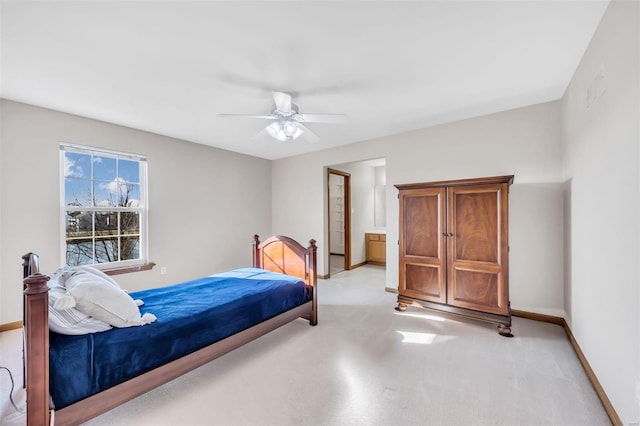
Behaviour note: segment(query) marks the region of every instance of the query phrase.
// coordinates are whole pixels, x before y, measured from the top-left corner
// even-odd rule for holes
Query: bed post
[[[309,283],[312,287],[313,296],[312,303],[312,310],[310,318],[310,325],[314,326],[317,325],[317,262],[316,255],[317,249],[316,242],[313,238],[309,242],[308,252],[309,270]]]
[[[25,313],[25,337],[26,345],[25,352],[26,362],[27,426],[45,426],[49,424],[49,337],[48,314],[48,292],[47,281],[51,278],[40,273],[36,273],[24,279],[25,289],[24,293]]]
[[[23,262],[22,264],[23,268],[23,280],[29,276],[35,273],[39,272],[39,256],[32,252],[30,252],[22,256]],[[26,388],[26,369],[25,346],[25,342],[23,337],[23,388]],[[26,323],[26,308],[24,290],[26,290],[26,285],[23,281],[23,330]]]
[[[22,267],[23,265],[23,279],[28,277],[28,276],[39,272],[39,256],[32,252],[22,255],[23,262]],[[26,289],[26,284],[25,287]]]
[[[256,268],[260,268],[260,259],[259,257],[260,251],[259,247],[260,243],[259,237],[256,233],[254,236],[253,247],[253,267]]]

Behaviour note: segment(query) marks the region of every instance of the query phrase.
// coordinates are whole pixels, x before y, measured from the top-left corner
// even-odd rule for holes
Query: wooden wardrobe
[[[395,185],[399,190],[400,215],[399,246],[399,292],[397,309],[402,311],[412,304],[496,323],[500,334],[511,337],[511,316],[509,302],[508,257],[508,190],[514,175],[493,177],[448,181]]]

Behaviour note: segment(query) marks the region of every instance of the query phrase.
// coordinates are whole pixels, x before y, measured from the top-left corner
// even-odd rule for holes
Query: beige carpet
[[[513,339],[500,337],[491,324],[442,316],[431,311],[413,308],[401,313],[394,311],[395,295],[384,292],[384,268],[365,266],[352,271],[346,271],[319,283],[320,305],[318,327],[311,327],[304,320],[298,320],[89,422],[90,425],[600,425],[609,424],[608,418],[576,357],[562,328],[555,325],[514,318]],[[10,364],[19,383],[20,331],[0,334],[0,365]],[[0,372],[2,425],[23,425],[24,420],[9,404],[7,396],[8,374]],[[24,392],[20,389],[14,396],[24,408]]]

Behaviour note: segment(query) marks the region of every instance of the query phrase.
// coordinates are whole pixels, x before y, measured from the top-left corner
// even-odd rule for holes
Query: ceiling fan
[[[292,99],[290,94],[285,92],[273,92],[275,108],[270,115],[223,114],[218,114],[219,117],[248,118],[253,118],[270,120],[274,121],[265,127],[264,131],[274,138],[282,142],[290,140],[294,140],[301,137],[311,142],[316,142],[319,138],[304,125],[304,123],[336,123],[345,122],[349,117],[344,114],[305,114],[299,113],[298,106],[292,103]]]

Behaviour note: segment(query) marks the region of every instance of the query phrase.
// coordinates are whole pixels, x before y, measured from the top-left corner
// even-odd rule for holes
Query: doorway
[[[350,269],[351,259],[351,253],[350,194],[350,174],[337,170],[329,168],[327,178],[328,220],[328,239],[329,276],[342,271]]]

